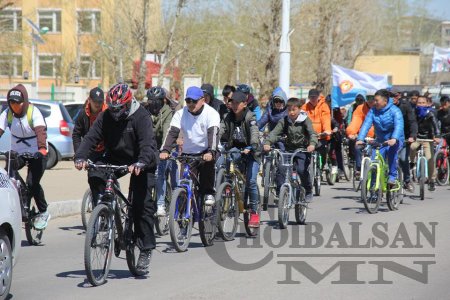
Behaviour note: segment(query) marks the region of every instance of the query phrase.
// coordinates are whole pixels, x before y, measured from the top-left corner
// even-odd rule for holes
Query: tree
[[[147,30],[149,10],[149,0],[143,0],[143,13],[142,22],[140,25],[136,20],[136,31],[138,32],[139,40],[138,38],[140,49],[140,63],[138,81],[138,88],[135,97],[140,100],[144,99],[145,93],[146,71],[146,62],[145,64],[147,41],[148,37]]]

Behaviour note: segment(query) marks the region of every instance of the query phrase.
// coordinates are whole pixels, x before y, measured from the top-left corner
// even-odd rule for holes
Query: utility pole
[[[290,77],[290,55],[291,51],[290,46],[290,34],[293,32],[289,32],[290,22],[290,0],[283,0],[282,9],[282,31],[281,35],[279,53],[280,51],[280,68],[279,81],[279,85],[287,95],[289,95]]]

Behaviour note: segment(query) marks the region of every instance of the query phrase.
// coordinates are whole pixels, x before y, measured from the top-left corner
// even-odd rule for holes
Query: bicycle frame
[[[302,188],[298,179],[299,174],[297,174],[297,178],[293,178],[293,168],[294,160],[297,154],[303,152],[307,151],[304,149],[299,149],[292,153],[286,152],[282,152],[278,150],[274,149],[274,150],[281,158],[281,166],[286,167],[285,181],[282,186],[287,186],[289,190],[291,196],[289,200],[289,206],[290,208],[295,201],[295,195],[299,186],[300,191]]]
[[[424,142],[419,142],[420,144],[416,156],[416,177],[419,178],[422,170],[420,170],[420,163],[423,159],[425,168],[424,172],[425,178],[428,178],[428,162],[425,156],[424,155],[423,145],[422,143]]]
[[[383,192],[386,192],[388,187],[386,177],[389,171],[388,166],[385,161],[382,155],[381,154],[379,147],[378,147],[374,150],[376,151],[374,160],[371,160],[370,167],[375,166],[376,166],[375,188],[376,190],[380,188],[380,184],[381,184],[381,188]],[[400,190],[400,182],[399,184],[397,180],[397,184],[396,187],[390,189],[391,192],[396,192]],[[369,177],[367,181],[368,186],[369,188],[372,184],[372,177]]]
[[[191,216],[191,210],[192,206],[191,203],[193,203],[193,214],[194,222],[199,221],[201,216],[199,208],[201,206],[197,202],[198,200],[195,194],[195,190],[194,182],[191,177],[192,175],[191,168],[190,164],[186,162],[182,162],[182,175],[178,182],[178,186],[186,190],[187,196],[187,203],[184,214],[184,219],[189,220]],[[175,214],[178,214],[178,206]],[[186,159],[187,158],[179,157],[182,159]]]

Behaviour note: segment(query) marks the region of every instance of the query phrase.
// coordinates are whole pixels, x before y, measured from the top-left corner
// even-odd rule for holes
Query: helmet
[[[127,105],[132,102],[133,96],[127,84],[120,84],[120,83],[113,86],[109,91],[107,95],[106,101],[110,112],[113,118],[117,121],[120,119],[124,119],[128,114],[130,105]]]
[[[150,88],[147,92],[147,97],[148,99],[147,104],[147,108],[149,112],[153,115],[158,115],[160,111],[164,104],[164,100],[166,97],[166,93],[165,91],[162,87],[157,86]]]
[[[249,93],[250,95],[250,92],[251,88],[246,84],[241,84],[239,85],[238,85],[236,90],[239,91],[240,91],[248,95]]]

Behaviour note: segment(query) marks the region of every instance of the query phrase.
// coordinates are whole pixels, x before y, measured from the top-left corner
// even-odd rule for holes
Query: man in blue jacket
[[[389,169],[389,175],[388,184],[394,185],[398,175],[397,173],[398,153],[404,142],[404,124],[402,112],[397,106],[395,106],[392,99],[390,99],[391,93],[387,90],[384,89],[376,91],[375,95],[375,106],[369,111],[358,135],[356,144],[361,146],[372,124],[375,127],[376,141],[380,143],[386,143],[388,146],[383,146],[380,151],[384,158],[387,154]]]

